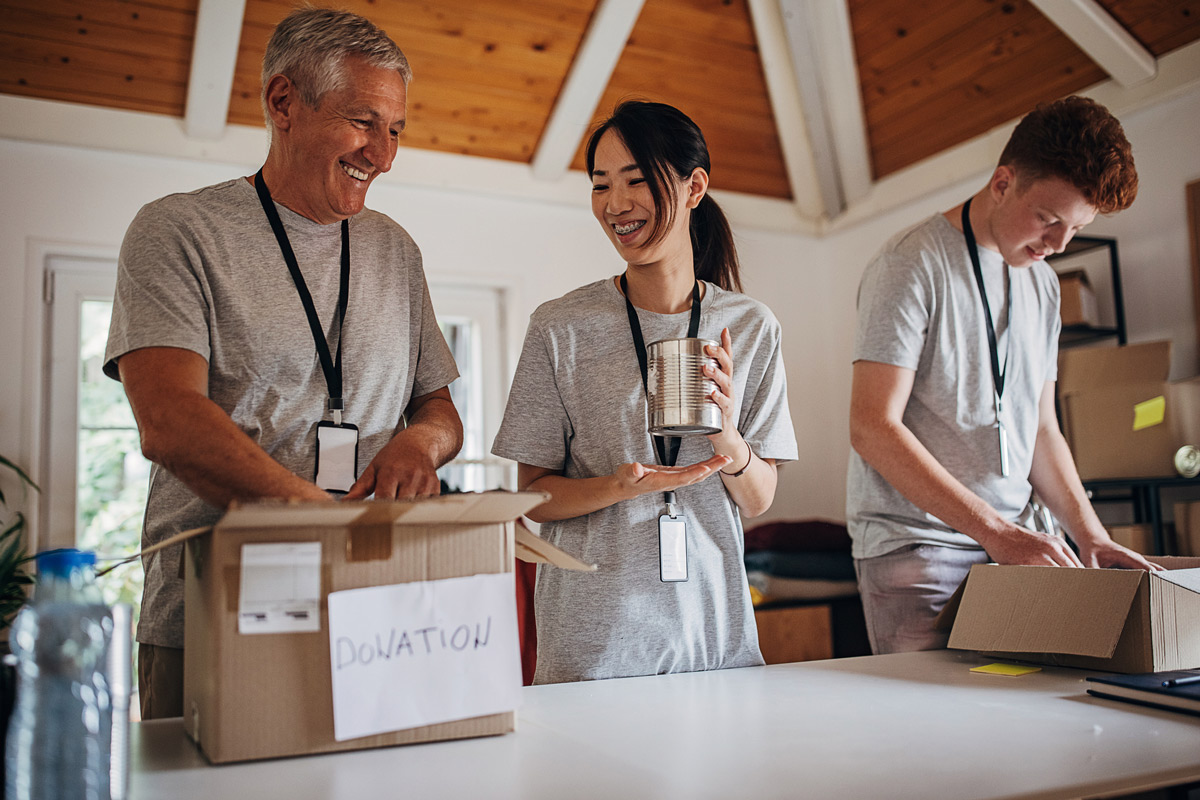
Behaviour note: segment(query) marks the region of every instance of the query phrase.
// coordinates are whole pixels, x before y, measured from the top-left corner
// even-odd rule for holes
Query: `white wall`
[[[39,254],[51,249],[114,255],[126,226],[141,205],[166,193],[194,188],[247,172],[249,168],[0,140],[0,313],[0,375],[0,451],[38,470],[41,318]],[[819,516],[840,519],[844,513],[850,363],[856,287],[866,261],[892,232],[962,200],[986,179],[984,175],[947,188],[910,206],[822,239],[741,228],[737,232],[747,291],[770,305],[783,324],[791,409],[800,441],[801,461],[782,469],[779,494],[768,518]],[[585,208],[508,200],[453,191],[404,187],[402,174],[393,174],[375,184],[369,204],[405,225],[423,249],[429,279],[472,280],[506,287],[513,301],[509,349],[515,357],[529,313],[538,303],[622,268],[602,232]],[[1163,104],[1125,117],[1125,127],[1134,147],[1142,185],[1134,208],[1116,217],[1098,220],[1088,231],[1119,237],[1130,340],[1174,339],[1173,378],[1198,372],[1183,186],[1200,177],[1200,150],[1194,143],[1200,124],[1200,89]]]

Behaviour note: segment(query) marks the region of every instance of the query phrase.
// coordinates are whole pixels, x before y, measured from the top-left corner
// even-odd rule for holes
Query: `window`
[[[504,410],[506,364],[505,360],[504,293],[499,288],[448,284],[430,284],[430,292],[440,326],[458,366],[461,377],[450,386],[451,396],[463,422],[464,444],[459,456],[440,470],[439,475],[451,491],[482,491],[499,488],[516,489],[514,466],[508,461],[491,457],[489,452]]]
[[[75,547],[96,552],[100,557],[126,557],[139,551],[150,464],[141,454],[136,425],[121,385],[103,375],[102,368],[112,308],[116,264],[109,260],[51,257],[45,281],[48,313],[46,444],[47,478],[43,495],[41,548]],[[135,563],[121,567],[97,579],[107,603],[125,602],[133,605],[135,624],[140,604],[144,571]]]

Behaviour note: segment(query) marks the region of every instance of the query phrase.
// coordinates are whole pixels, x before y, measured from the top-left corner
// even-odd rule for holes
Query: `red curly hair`
[[[1011,167],[1026,180],[1057,177],[1070,183],[1082,192],[1086,200],[1102,214],[1109,214],[1126,209],[1132,204],[1137,194],[1138,180],[1130,145],[1118,120],[1103,106],[1087,98],[1072,95],[1064,99],[1040,105],[1022,119],[1013,132],[1000,158],[999,164]]]

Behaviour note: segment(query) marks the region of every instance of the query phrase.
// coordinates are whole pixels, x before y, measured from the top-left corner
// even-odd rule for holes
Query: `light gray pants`
[[[941,649],[947,645],[948,631],[935,630],[932,623],[974,564],[987,563],[990,559],[983,550],[969,550],[926,544],[912,544],[875,558],[855,559],[855,565],[870,644],[875,654]]]

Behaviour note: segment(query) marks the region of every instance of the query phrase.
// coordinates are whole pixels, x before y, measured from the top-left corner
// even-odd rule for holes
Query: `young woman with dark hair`
[[[539,638],[535,684],[755,665],[762,663],[744,569],[741,517],[763,514],[774,498],[777,462],[794,459],[798,453],[788,408],[778,322],[766,307],[740,293],[739,266],[728,222],[708,191],[710,163],[700,128],[679,110],[658,103],[626,102],[595,130],[587,146],[593,212],[627,266],[622,275],[592,283],[539,307],[532,317],[494,453],[519,462],[519,487],[549,492],[553,498],[530,513],[550,541],[600,568],[592,574],[540,568],[534,597]],[[692,335],[721,342],[707,350],[718,366],[704,368],[724,420],[720,432],[654,443],[648,431],[647,402],[637,348],[656,341]],[[659,552],[662,538],[686,542],[684,565]]]

